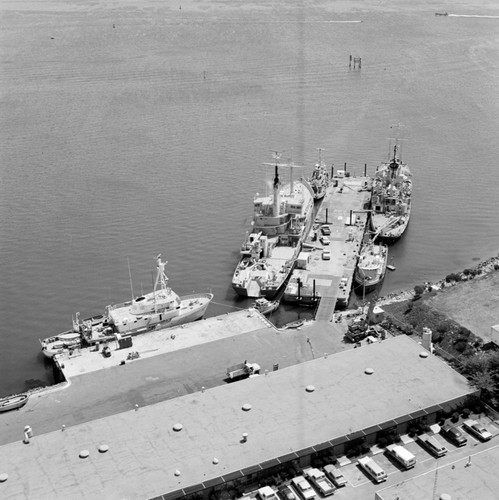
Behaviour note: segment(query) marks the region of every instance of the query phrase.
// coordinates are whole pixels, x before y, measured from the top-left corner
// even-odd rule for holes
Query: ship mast
[[[159,281],[161,284],[161,290],[166,290],[167,286],[168,279],[166,275],[164,270],[166,265],[169,261],[162,262],[161,259],[161,254],[159,254],[156,259],[157,259],[157,270],[156,280],[154,286],[154,292],[156,292]]]
[[[278,165],[276,161],[275,168],[275,174],[273,187],[274,193],[274,197],[273,216],[275,217],[279,215],[280,215],[280,187],[281,185],[278,172]]]
[[[278,172],[278,167],[288,167],[290,170],[290,191],[289,195],[292,196],[294,192],[293,169],[294,167],[305,168],[303,167],[294,165],[290,160],[290,163],[277,163],[281,155],[274,151],[273,156],[277,162],[273,163],[263,163],[264,165],[275,166],[275,174],[273,188],[274,193],[273,206],[273,216],[276,217],[280,215],[280,192],[281,184]]]
[[[155,312],[157,312],[156,294],[158,283],[161,283],[161,290],[166,291],[168,279],[165,273],[165,267],[168,262],[169,261],[161,262],[161,254],[159,254],[156,259],[157,259],[157,273],[153,293]]]

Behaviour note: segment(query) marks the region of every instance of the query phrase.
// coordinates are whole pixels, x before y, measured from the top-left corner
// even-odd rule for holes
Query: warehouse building
[[[415,423],[433,424],[443,412],[449,413],[465,405],[467,399],[476,393],[464,378],[409,337],[399,336],[359,348],[320,358],[263,375],[199,392],[31,438],[29,443],[16,442],[0,447],[0,473],[4,479],[0,484],[0,496],[7,499],[23,497],[29,491],[31,498],[184,498],[210,498],[211,494],[239,495],[270,475],[287,474],[294,468],[305,467],[319,460],[323,463],[349,452],[354,447],[371,445],[387,432],[404,433]]]

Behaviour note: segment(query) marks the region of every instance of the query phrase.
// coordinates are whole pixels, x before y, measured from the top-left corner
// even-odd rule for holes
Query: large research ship
[[[45,339],[41,341],[43,354],[50,358],[56,354],[82,346],[119,339],[125,336],[131,336],[145,333],[149,331],[171,327],[194,321],[202,317],[213,297],[212,293],[201,293],[179,296],[168,285],[168,279],[165,273],[165,267],[167,263],[162,261],[161,254],[157,256],[157,275],[153,291],[123,303],[107,306],[104,314],[81,321],[78,312],[73,322],[73,329]]]
[[[291,273],[302,246],[303,241],[308,234],[313,218],[314,197],[313,192],[308,183],[302,179],[293,181],[293,165],[281,164],[275,162],[275,173],[272,193],[268,196],[261,196],[257,193],[254,200],[253,230],[247,234],[240,251],[241,257],[233,275],[232,286],[239,295],[247,297],[258,297],[263,296],[270,299],[275,296]],[[290,184],[281,185],[278,168],[289,168],[291,177]]]
[[[399,157],[399,148],[395,144],[393,156],[390,162],[382,163],[377,169],[374,178],[371,202],[372,211],[371,222],[373,231],[378,234],[379,239],[388,242],[392,242],[400,238],[408,226],[411,210],[412,179],[412,175],[407,165],[403,163]]]

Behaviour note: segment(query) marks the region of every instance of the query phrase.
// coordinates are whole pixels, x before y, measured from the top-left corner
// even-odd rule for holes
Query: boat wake
[[[474,18],[482,18],[499,19],[499,16],[489,15],[462,15],[452,14],[448,14],[448,17],[455,17]]]

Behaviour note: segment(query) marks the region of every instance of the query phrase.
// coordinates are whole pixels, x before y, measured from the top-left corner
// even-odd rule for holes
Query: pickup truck
[[[232,380],[250,377],[259,374],[261,367],[256,363],[249,363],[245,360],[244,362],[227,368],[227,378]]]
[[[308,468],[303,471],[305,476],[314,487],[320,492],[322,496],[328,496],[333,494],[336,488],[332,482],[327,478],[324,472],[316,468]]]

